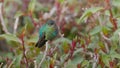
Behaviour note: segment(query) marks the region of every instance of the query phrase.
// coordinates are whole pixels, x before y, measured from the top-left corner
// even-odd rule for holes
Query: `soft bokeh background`
[[[46,57],[42,64],[42,68],[55,68],[53,67],[62,68],[120,68],[120,0],[5,0],[1,0],[0,3],[0,68],[34,68],[38,66],[43,57],[45,49],[45,46],[41,48],[35,48],[35,43],[37,42],[38,38],[38,30],[41,26],[43,24],[49,19],[52,19],[56,21],[56,23],[60,29],[59,31],[60,33],[58,37],[49,43],[49,46]]]

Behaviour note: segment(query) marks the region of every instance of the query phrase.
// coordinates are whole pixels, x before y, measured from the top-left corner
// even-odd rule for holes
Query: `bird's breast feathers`
[[[39,33],[41,38],[43,34],[45,34],[45,38],[46,40],[50,40],[57,36],[58,32],[57,27],[45,25],[43,25],[40,29]]]

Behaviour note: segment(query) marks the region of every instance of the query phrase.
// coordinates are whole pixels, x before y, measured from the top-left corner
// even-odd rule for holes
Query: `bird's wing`
[[[45,39],[45,35],[44,33],[40,39],[39,37],[39,39],[35,46],[36,47],[40,48],[41,47],[45,44],[47,40]]]

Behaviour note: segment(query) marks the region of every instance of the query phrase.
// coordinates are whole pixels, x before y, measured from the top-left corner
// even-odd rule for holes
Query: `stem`
[[[46,43],[46,47],[43,58],[42,59],[38,66],[38,68],[42,67],[41,66],[41,65],[45,59],[47,54],[48,46],[48,40]]]
[[[0,6],[0,16],[1,24],[3,28],[3,31],[8,34],[9,34],[9,33],[5,25],[5,24],[2,13],[2,7],[3,3],[1,1]]]
[[[28,62],[25,51],[26,51],[23,38],[20,40],[22,40],[23,52],[24,61],[26,65],[26,68],[28,68]]]

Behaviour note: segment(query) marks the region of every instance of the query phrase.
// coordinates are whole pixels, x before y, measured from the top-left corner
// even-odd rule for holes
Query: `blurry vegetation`
[[[49,19],[54,19],[60,29],[59,31],[61,34],[55,39],[49,43],[49,47],[45,59],[42,64],[41,68],[56,68],[54,67],[61,68],[120,68],[120,7],[120,0],[4,0],[0,2],[0,13],[1,11],[0,18],[0,68],[33,68],[38,67],[38,65],[41,61],[43,57],[45,49],[45,46],[41,48],[36,48],[35,45],[38,39],[38,30],[41,26],[43,24]],[[3,21],[2,19],[3,16]]]

